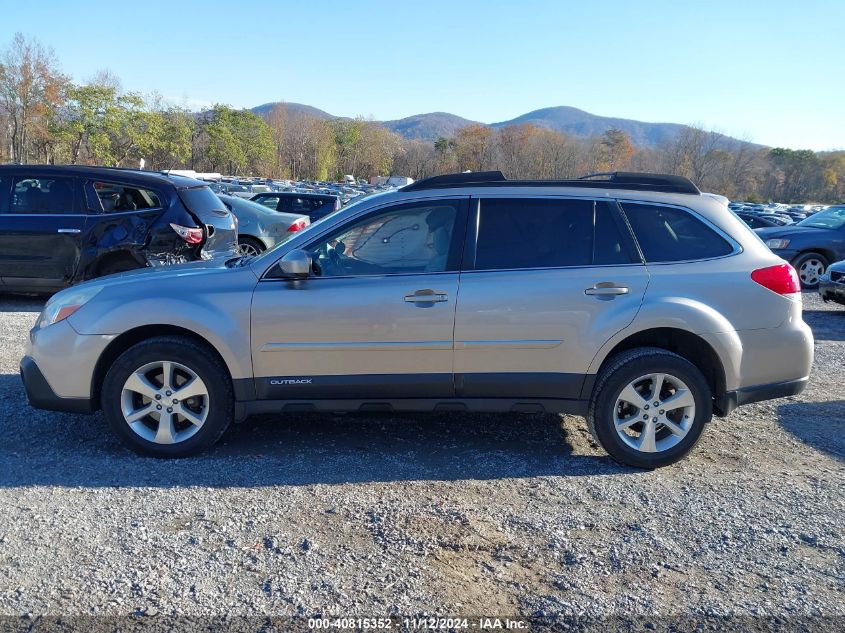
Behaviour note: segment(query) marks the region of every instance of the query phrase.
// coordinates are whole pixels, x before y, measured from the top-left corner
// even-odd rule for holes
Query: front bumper
[[[20,373],[27,398],[31,406],[42,409],[65,412],[85,414],[94,412],[90,398],[79,398],[59,397],[52,389],[36,363],[30,356],[24,356],[20,363]]]
[[[66,319],[44,328],[35,327],[31,330],[21,363],[21,375],[31,403],[36,407],[57,410],[69,410],[77,412],[85,408],[82,402],[96,403],[95,375],[97,364],[108,344],[114,339],[115,335],[80,335],[69,323],[70,319]],[[53,405],[48,405],[56,399],[60,400]]]
[[[819,291],[821,298],[825,301],[833,301],[845,305],[845,283],[831,281],[829,273],[825,273],[820,279],[819,286]]]

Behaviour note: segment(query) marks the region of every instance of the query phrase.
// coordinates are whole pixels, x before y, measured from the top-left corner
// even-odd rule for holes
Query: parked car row
[[[755,229],[758,235],[775,254],[789,262],[796,268],[803,288],[808,289],[817,288],[823,275],[831,264],[845,259],[845,204],[826,208],[790,226],[759,228]]]
[[[413,181],[408,178],[390,178],[377,185],[371,185],[362,180],[356,182],[352,176],[345,176],[342,182],[278,180],[266,178],[250,178],[223,176],[208,182],[214,192],[246,198],[251,198],[258,193],[283,192],[335,196],[343,206],[361,195],[397,188],[395,182]]]

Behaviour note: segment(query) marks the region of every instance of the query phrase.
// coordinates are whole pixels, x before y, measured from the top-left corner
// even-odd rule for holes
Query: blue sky
[[[581,2],[514,0],[510,2],[413,1],[297,2],[242,0],[235,2],[179,0],[110,1],[3,1],[0,44],[5,48],[17,30],[53,47],[64,71],[80,82],[103,68],[118,74],[126,90],[153,91],[193,107],[218,101],[243,108],[278,100],[310,104],[337,115],[393,119],[424,112],[445,111],[483,122],[502,121],[545,106],[570,105],[598,114],[643,120],[699,124],[767,145],[817,149],[845,148],[845,50],[842,43],[845,3],[841,0],[787,2],[782,0]]]

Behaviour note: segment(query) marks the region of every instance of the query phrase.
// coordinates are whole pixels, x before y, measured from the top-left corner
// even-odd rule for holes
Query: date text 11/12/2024
[[[323,629],[388,630],[392,629],[409,630],[525,630],[529,629],[529,624],[526,620],[520,619],[489,617],[465,618],[412,617],[402,618],[371,618],[340,617],[336,618],[308,618],[308,629]]]

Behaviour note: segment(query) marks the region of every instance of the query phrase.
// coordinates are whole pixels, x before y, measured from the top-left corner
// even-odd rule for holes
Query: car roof
[[[207,186],[205,182],[183,176],[165,174],[135,169],[76,165],[14,164],[16,165],[0,165],[0,173],[7,171],[26,171],[31,170],[52,175],[71,175],[80,177],[101,178],[112,178],[127,182],[152,186],[157,185],[171,185],[179,189]]]

